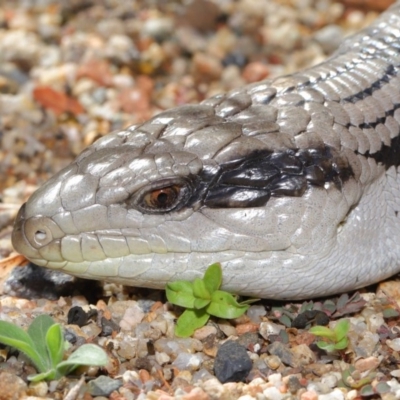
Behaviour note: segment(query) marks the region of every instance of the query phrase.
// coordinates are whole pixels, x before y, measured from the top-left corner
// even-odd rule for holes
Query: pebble
[[[276,341],[267,347],[268,352],[272,355],[278,356],[282,363],[283,363],[292,367],[296,367],[297,363],[296,359],[286,345],[280,342]]]
[[[298,366],[307,365],[316,361],[317,359],[315,354],[310,348],[310,347],[305,344],[299,344],[301,345],[293,346],[291,349],[291,354],[292,354],[294,358],[293,359],[294,365]]]
[[[122,380],[113,379],[107,376],[102,375],[97,378],[88,382],[89,393],[93,396],[109,396],[113,391],[118,390],[122,385]]]
[[[325,54],[329,54],[333,52],[339,46],[343,39],[343,30],[340,26],[336,25],[327,25],[318,31],[314,34],[314,38],[320,45],[325,53]]]
[[[26,395],[27,386],[25,382],[20,378],[14,374],[6,372],[0,372],[0,386],[2,389],[0,392],[0,400],[18,400],[22,398]]]
[[[145,314],[141,308],[138,304],[133,304],[131,307],[127,308],[119,324],[122,330],[130,331],[134,329],[142,320]]]
[[[172,365],[176,367],[180,370],[188,370],[193,371],[198,370],[202,363],[204,358],[205,357],[201,354],[180,353],[173,362]]]
[[[264,390],[263,393],[266,398],[270,400],[281,400],[283,397],[282,393],[276,388],[275,387],[271,387]]]
[[[215,326],[211,325],[207,325],[197,330],[196,330],[193,335],[193,338],[201,341],[212,335],[216,335],[217,333],[217,329]]]
[[[281,330],[285,330],[285,326],[268,321],[264,322],[261,322],[259,330],[260,335],[265,339],[268,340],[271,335],[277,335],[279,334]]]
[[[33,395],[40,397],[45,397],[48,392],[49,388],[47,382],[43,381],[39,382],[31,382],[29,385],[29,392],[32,396]]]
[[[318,395],[315,391],[309,390],[301,394],[300,399],[301,400],[318,400]]]
[[[294,395],[295,394],[300,390],[303,386],[300,382],[298,377],[294,375],[288,378],[287,385],[289,392]]]
[[[219,347],[214,364],[214,369],[215,375],[221,383],[230,382],[235,382],[244,381],[253,366],[245,348],[241,345],[234,341],[227,341]]]
[[[265,359],[265,361],[269,368],[270,368],[273,370],[274,370],[278,369],[281,365],[281,361],[279,357],[275,355],[270,355],[272,356],[267,356]]]
[[[396,338],[392,340],[388,339],[386,342],[386,343],[392,350],[396,351],[400,351],[400,338]]]
[[[370,371],[375,369],[379,366],[380,362],[378,358],[376,357],[367,357],[369,358],[361,359],[357,360],[354,364],[354,366],[357,370],[361,372]]]
[[[174,360],[181,352],[192,353],[202,351],[203,347],[202,343],[198,340],[189,338],[178,338],[174,339],[162,338],[154,342],[154,346],[155,350],[160,352],[164,352],[168,355]]]

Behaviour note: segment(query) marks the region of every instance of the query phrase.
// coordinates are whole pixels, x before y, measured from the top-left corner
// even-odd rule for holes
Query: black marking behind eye
[[[298,197],[303,195],[309,185],[322,187],[327,183],[333,183],[338,189],[342,188],[343,183],[353,176],[353,172],[346,158],[341,157],[327,146],[319,149],[291,150],[275,153],[258,151],[251,154],[241,161],[222,164],[212,182],[209,183],[203,204],[209,207],[257,207],[264,206],[271,197],[279,197],[283,196]]]

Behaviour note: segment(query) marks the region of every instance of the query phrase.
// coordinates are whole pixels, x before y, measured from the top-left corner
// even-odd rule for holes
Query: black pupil
[[[157,202],[158,200],[159,204],[164,205],[168,202],[168,196],[165,192],[161,192],[157,197]]]

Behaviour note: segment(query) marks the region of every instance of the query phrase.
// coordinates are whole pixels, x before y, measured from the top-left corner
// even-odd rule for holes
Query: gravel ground
[[[12,251],[10,236],[13,219],[21,203],[51,175],[66,165],[85,147],[104,134],[143,121],[160,111],[177,105],[200,101],[209,96],[251,82],[286,74],[321,61],[337,47],[345,36],[365,26],[389,5],[390,1],[268,0],[119,1],[115,0],[31,1],[0,1],[0,271],[1,277],[0,318],[26,328],[36,315],[47,313],[63,325],[66,339],[72,344],[71,351],[83,343],[97,343],[107,351],[110,360],[106,368],[88,368],[82,380],[79,374],[48,383],[29,384],[26,377],[35,371],[21,355],[6,348],[0,348],[0,400],[25,398],[62,399],[183,399],[239,399],[243,400],[320,399],[400,398],[400,312],[400,283],[392,279],[378,286],[332,298],[299,303],[278,303],[262,301],[252,306],[244,316],[228,321],[214,319],[190,338],[180,339],[173,336],[174,322],[181,311],[166,303],[164,292],[75,280],[46,273],[29,266],[19,267],[25,260]],[[345,350],[327,353],[316,346],[316,337],[307,331],[312,324],[328,324],[331,328],[342,318],[350,320],[349,345]]]

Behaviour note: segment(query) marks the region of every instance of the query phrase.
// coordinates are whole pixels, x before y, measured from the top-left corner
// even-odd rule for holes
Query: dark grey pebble
[[[280,358],[281,362],[294,368],[296,367],[296,360],[291,352],[287,347],[286,345],[280,342],[276,341],[275,342],[268,346],[267,349],[269,353],[269,354],[274,355]]]
[[[328,316],[323,311],[315,310],[308,310],[304,312],[299,314],[292,322],[291,326],[298,329],[305,329],[307,325],[313,322],[317,325],[321,325],[325,326],[328,325],[330,320]]]
[[[248,375],[252,367],[252,362],[245,349],[246,348],[234,341],[226,341],[218,350],[214,364],[214,374],[221,383],[244,381]]]
[[[119,332],[120,328],[118,324],[112,320],[107,320],[106,318],[102,317],[101,320],[101,326],[102,330],[101,335],[104,336],[110,336],[114,331]]]

